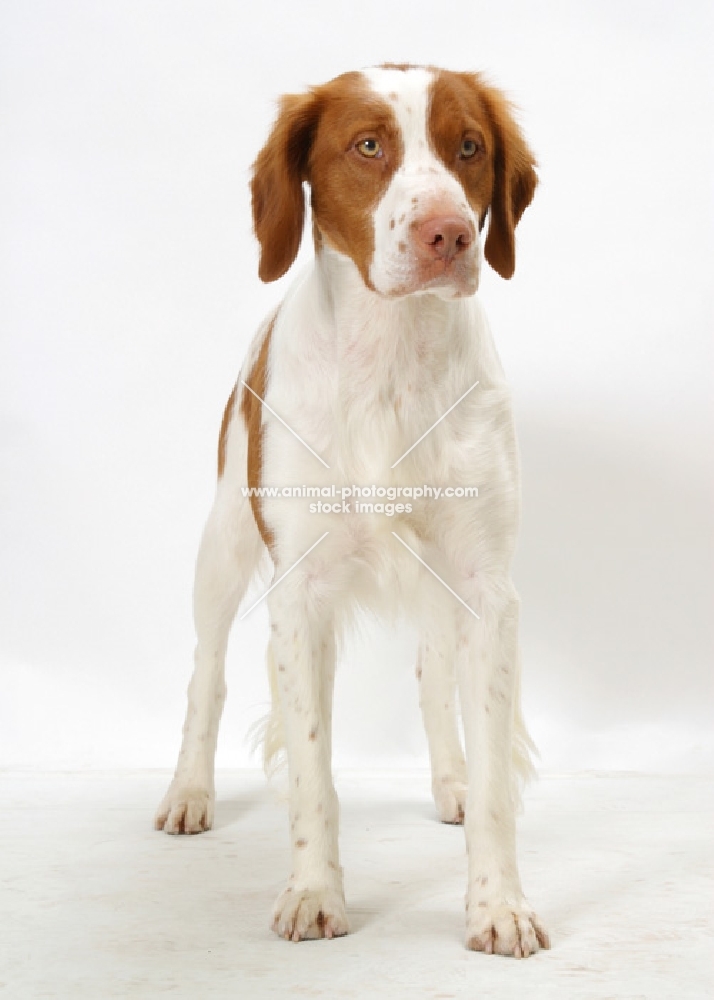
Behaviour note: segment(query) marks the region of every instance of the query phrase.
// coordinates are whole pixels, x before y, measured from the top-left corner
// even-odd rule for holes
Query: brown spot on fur
[[[267,367],[270,343],[275,321],[275,316],[266,330],[258,355],[246,380],[253,392],[244,386],[241,404],[241,409],[248,435],[247,474],[247,486],[256,488],[262,485],[263,434],[262,419],[262,404],[260,400],[265,397],[267,382]],[[271,550],[274,541],[272,533],[268,528],[263,518],[260,496],[250,495],[250,502],[253,515],[264,543]]]
[[[316,740],[317,732],[317,727],[313,727],[310,732],[309,735],[309,739],[310,741],[314,741]]]
[[[404,253],[405,253],[407,249],[407,245],[404,241],[400,241],[398,245],[399,252]]]
[[[399,63],[395,63],[388,62],[380,64],[380,68],[385,69],[397,70],[400,71],[405,72],[411,69],[420,68],[415,64]]]
[[[302,849],[306,847],[307,845],[307,840],[303,838],[299,838],[296,842],[296,846],[298,849]]]
[[[491,698],[497,701],[502,702],[506,701],[506,695],[504,691],[494,685],[489,685],[489,688],[488,688]]]

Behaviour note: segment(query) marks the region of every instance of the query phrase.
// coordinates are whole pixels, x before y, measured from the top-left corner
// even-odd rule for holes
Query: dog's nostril
[[[449,260],[466,250],[471,245],[472,235],[467,220],[461,215],[434,216],[419,223],[416,228],[424,251],[434,255],[438,258]]]

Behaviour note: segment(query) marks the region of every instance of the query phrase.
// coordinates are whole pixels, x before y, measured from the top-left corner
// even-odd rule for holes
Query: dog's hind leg
[[[433,623],[434,627],[422,630],[416,670],[419,683],[419,699],[428,743],[432,777],[432,790],[439,818],[446,823],[463,823],[467,785],[467,769],[458,731],[453,639],[447,631]]]

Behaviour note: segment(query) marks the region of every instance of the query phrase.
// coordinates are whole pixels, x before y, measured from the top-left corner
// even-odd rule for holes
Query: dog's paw
[[[272,929],[280,936],[287,940],[296,941],[307,939],[331,938],[346,935],[349,930],[346,914],[344,898],[339,890],[328,888],[316,890],[289,887],[278,897],[273,912]]]
[[[176,785],[172,783],[155,815],[154,824],[155,828],[170,834],[194,834],[206,831],[212,827],[214,815],[214,794],[204,787],[196,785]]]
[[[520,958],[525,958],[543,949],[551,948],[548,935],[535,914],[527,906],[524,901],[519,904],[504,902],[494,903],[483,900],[479,900],[467,908],[467,920],[466,947],[471,950]]]
[[[435,804],[440,821],[449,824],[463,824],[464,820],[467,788],[465,782],[448,775],[434,781],[432,788]]]

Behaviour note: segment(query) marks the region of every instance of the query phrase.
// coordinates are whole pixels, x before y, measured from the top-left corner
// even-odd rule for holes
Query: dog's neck
[[[429,355],[435,358],[445,351],[453,350],[455,332],[466,325],[464,320],[469,300],[461,298],[450,299],[428,292],[388,298],[367,287],[357,267],[351,259],[323,241],[316,251],[314,266],[321,317],[330,327],[336,350],[335,356],[343,364],[352,357],[373,357],[376,378],[392,359],[418,354],[423,363]]]

